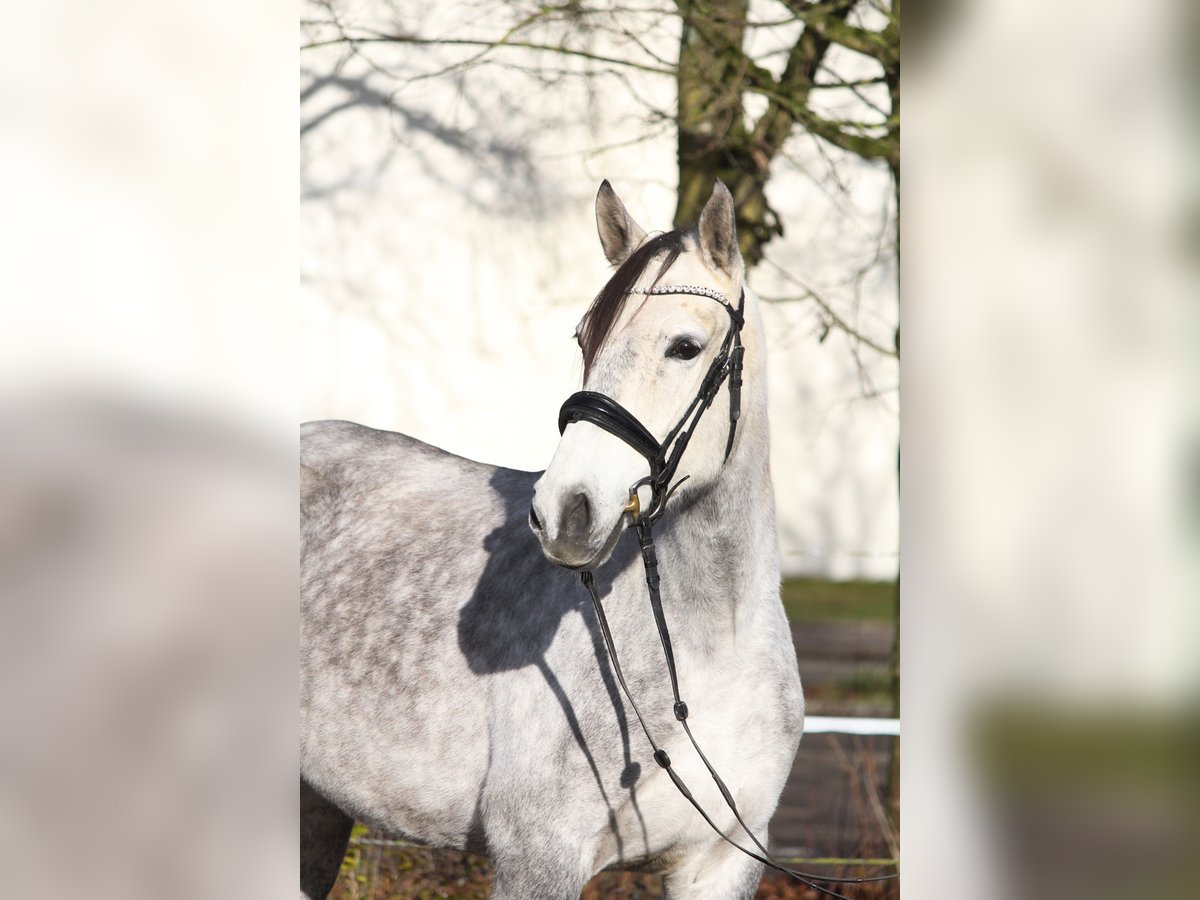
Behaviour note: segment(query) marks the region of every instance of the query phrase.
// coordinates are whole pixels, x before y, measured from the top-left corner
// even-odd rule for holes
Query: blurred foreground
[[[44,395],[0,406],[0,857],[6,871],[4,896],[16,898],[87,896],[96,900],[135,898],[269,896],[279,888],[275,865],[295,860],[294,837],[276,826],[296,801],[295,482],[292,448],[200,417],[110,398]],[[250,847],[268,866],[229,866]]]

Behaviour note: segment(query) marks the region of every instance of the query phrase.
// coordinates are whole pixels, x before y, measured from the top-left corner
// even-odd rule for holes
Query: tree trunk
[[[890,761],[887,791],[887,809],[895,833],[899,835],[900,803],[900,742],[897,738],[893,743],[892,757]],[[895,234],[896,283],[897,297],[901,296],[900,253],[900,202],[901,198],[899,140],[897,135],[895,154],[889,161],[894,196],[896,223]],[[900,718],[900,696],[901,643],[900,636],[901,586],[899,573],[896,584],[895,610],[897,627],[893,652],[893,668],[894,716]],[[889,90],[891,115],[899,122],[900,104],[899,57],[896,53],[893,63],[884,63],[884,74]],[[893,0],[891,7],[892,23],[888,26],[892,41],[898,48],[901,0]],[[894,337],[895,349],[898,355],[901,351],[901,325],[898,321]],[[901,470],[901,449],[897,446],[897,484],[899,489]]]
[[[842,26],[857,0],[840,0],[807,12],[812,15],[790,52],[785,70],[778,80],[743,53],[748,0],[675,0],[682,24],[679,62],[676,70],[679,196],[675,219],[676,228],[696,221],[718,177],[731,189],[736,205],[740,248],[748,268],[761,261],[765,245],[784,232],[778,216],[767,202],[765,191],[771,164],[798,123],[816,130],[819,119],[805,113],[815,78],[831,42],[823,26]],[[766,112],[754,124],[748,124],[742,101],[743,92],[751,83],[771,96]],[[828,122],[814,133],[827,136]],[[840,146],[852,140],[844,136],[837,139]]]
[[[755,148],[742,105],[742,90],[749,62],[742,49],[748,0],[676,0],[683,27],[677,77],[678,98],[677,119],[679,186],[675,226],[682,227],[696,222],[717,178],[722,179],[734,194],[741,251],[749,268],[762,259],[761,247],[781,231],[777,219],[767,205],[764,192],[770,158]]]

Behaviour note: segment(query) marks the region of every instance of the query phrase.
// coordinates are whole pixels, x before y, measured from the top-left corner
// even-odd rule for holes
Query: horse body
[[[497,900],[573,897],[595,872],[614,865],[663,871],[669,897],[742,898],[752,896],[762,867],[723,843],[661,771],[619,691],[587,593],[574,572],[548,561],[547,536],[530,532],[530,499],[553,486],[552,473],[526,473],[467,461],[407,437],[344,422],[318,422],[302,429],[302,636],[301,643],[302,891],[322,898],[333,884],[353,818],[423,843],[485,852],[493,859]],[[734,794],[747,824],[763,839],[800,739],[803,703],[790,634],[779,600],[779,566],[768,459],[760,325],[755,314],[748,341],[747,385],[754,413],[748,414],[720,477],[682,488],[657,532],[663,599],[692,731]],[[611,526],[596,521],[594,544],[605,544],[592,567],[628,683],[654,735],[700,803],[728,835],[746,840],[677,723],[635,541],[603,538]],[[599,501],[583,506],[598,518]]]

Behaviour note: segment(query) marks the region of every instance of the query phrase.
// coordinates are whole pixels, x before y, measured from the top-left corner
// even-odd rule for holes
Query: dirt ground
[[[431,900],[438,897],[458,900],[486,900],[490,895],[491,868],[484,858],[452,851],[361,845],[352,845],[331,898],[337,900]],[[661,877],[626,873],[602,873],[591,880],[581,896],[582,900],[651,900],[663,897]],[[767,874],[756,893],[756,900],[820,900],[822,893],[781,875]],[[899,896],[898,881],[876,884],[827,886],[851,900],[896,900]],[[880,874],[878,869],[855,871],[824,866],[823,874],[846,876]]]

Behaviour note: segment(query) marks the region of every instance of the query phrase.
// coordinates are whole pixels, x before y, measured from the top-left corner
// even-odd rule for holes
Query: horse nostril
[[[590,524],[590,504],[586,494],[581,492],[575,495],[570,508],[565,517],[568,529],[577,533],[586,533]]]
[[[529,523],[532,529],[536,532],[540,532],[543,530],[543,526],[537,515],[533,506],[531,505],[529,513]]]

